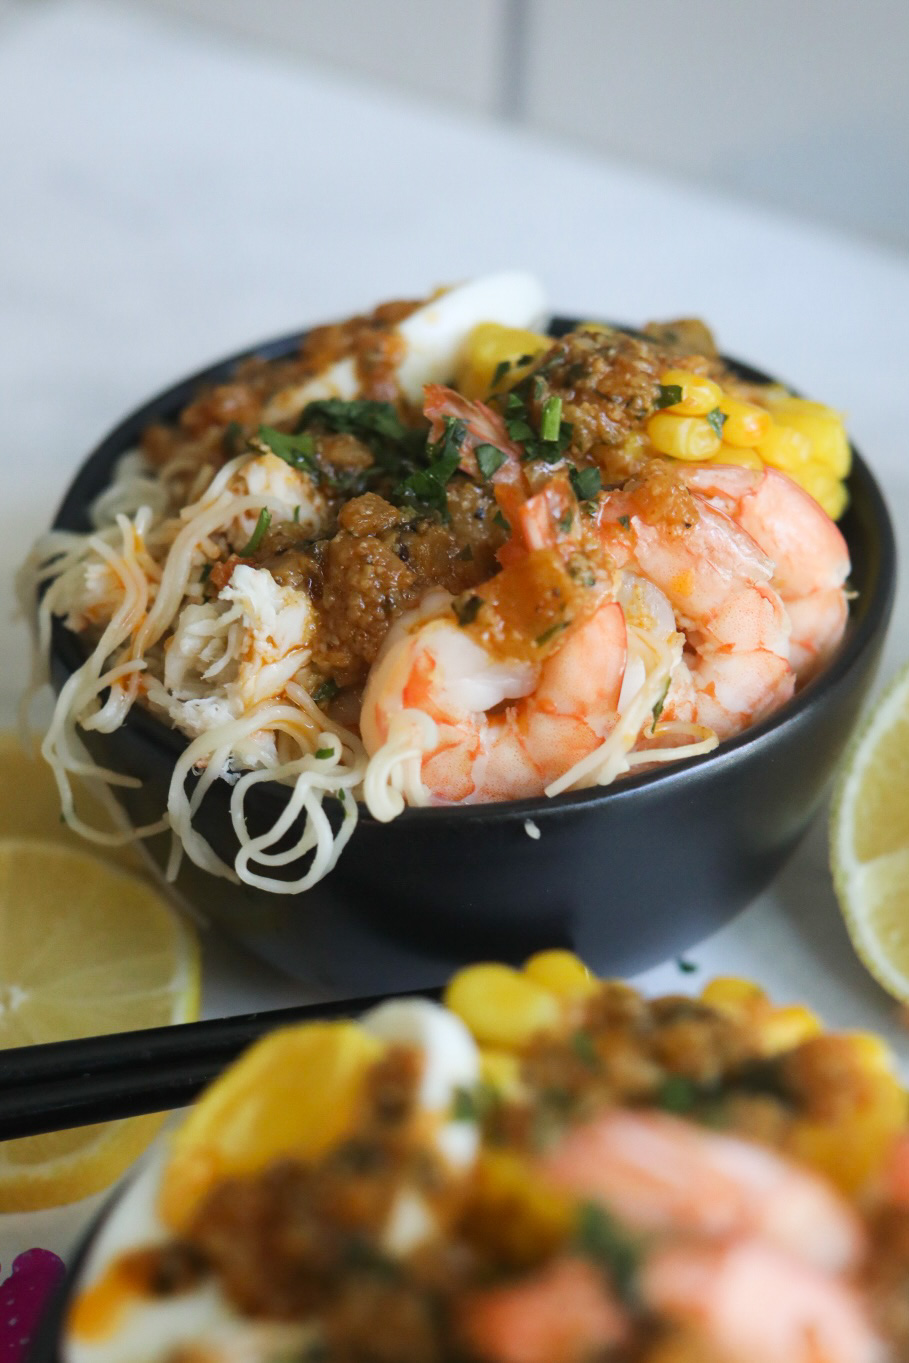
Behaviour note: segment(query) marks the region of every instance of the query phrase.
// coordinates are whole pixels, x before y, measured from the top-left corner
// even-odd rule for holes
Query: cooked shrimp
[[[873,1329],[859,1296],[845,1282],[756,1239],[743,1239],[721,1246],[678,1245],[658,1249],[643,1268],[640,1294],[649,1306],[682,1324],[694,1327],[712,1350],[729,1363],[885,1363],[888,1355]]]
[[[781,596],[791,621],[790,660],[799,682],[809,679],[824,665],[842,638],[847,618],[847,600],[843,585],[850,570],[849,551],[841,532],[815,499],[784,474],[768,466],[759,471],[737,466],[712,465],[684,466],[680,472],[687,486],[733,518],[774,562],[772,583]]]
[[[864,1246],[859,1221],[845,1201],[821,1178],[761,1146],[736,1137],[711,1132],[666,1114],[615,1111],[570,1130],[554,1150],[542,1158],[541,1167],[554,1183],[576,1194],[597,1199],[635,1230],[686,1234],[717,1239],[740,1235],[755,1236],[824,1271],[836,1272],[856,1264]]]
[[[506,457],[507,468],[504,474],[497,470],[499,478],[511,476],[519,469],[523,449],[510,438],[503,418],[500,414],[483,402],[466,398],[453,389],[437,384],[428,384],[424,389],[423,412],[431,423],[429,437],[430,442],[438,441],[444,433],[446,421],[450,418],[464,422],[466,430],[461,446],[462,455],[461,468],[475,478],[479,473],[472,454],[477,445],[487,443],[497,447]]]
[[[580,1259],[558,1259],[521,1283],[475,1292],[460,1304],[458,1315],[460,1331],[473,1357],[496,1363],[583,1363],[623,1343],[630,1328],[626,1313],[611,1294],[602,1273]]]
[[[599,745],[615,723],[626,658],[626,629],[621,605],[604,598],[590,614],[563,630],[561,645],[540,664],[518,658],[495,658],[458,623],[451,609],[451,598],[440,594],[428,619],[423,609],[403,616],[392,626],[368,678],[361,713],[361,735],[371,756],[388,740],[392,719],[403,711],[418,710],[429,716],[437,725],[437,741],[422,757],[421,778],[431,800],[439,802],[479,802],[541,795],[547,785]]]
[[[596,523],[614,561],[649,579],[668,597],[687,642],[686,661],[695,692],[677,718],[692,718],[710,727],[721,738],[737,733],[783,703],[793,693],[795,678],[789,662],[789,619],[781,599],[771,583],[773,564],[751,537],[730,518],[696,495],[697,520],[668,530],[651,518],[636,490],[610,491],[600,499]]]

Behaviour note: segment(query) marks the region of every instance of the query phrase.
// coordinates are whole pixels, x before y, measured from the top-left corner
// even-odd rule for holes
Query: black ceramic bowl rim
[[[822,705],[825,696],[844,682],[887,620],[895,591],[896,552],[893,528],[884,498],[870,469],[852,445],[852,468],[847,483],[851,492],[860,489],[876,533],[880,568],[876,593],[864,603],[860,620],[851,617],[838,651],[822,671],[776,711],[734,737],[723,740],[713,752],[633,775],[626,775],[610,786],[571,791],[554,797],[535,797],[484,804],[406,807],[394,823],[419,828],[428,820],[437,825],[443,820],[461,824],[547,819],[566,815],[580,806],[605,807],[632,799],[636,791],[659,782],[662,788],[685,787],[692,774],[708,762],[712,771],[735,766],[744,756],[770,747],[776,735],[797,724],[804,710]],[[309,328],[236,352],[171,385],[121,420],[83,462],[60,504],[53,523],[54,529],[87,529],[86,512],[91,502],[109,483],[110,471],[117,458],[135,447],[142,429],[155,422],[171,420],[205,385],[225,380],[241,361],[254,357],[271,360],[295,353]],[[188,745],[186,738],[140,706],[134,706],[124,722],[171,753],[175,762]],[[76,671],[85,657],[79,637],[54,618],[51,649],[69,673]],[[736,373],[749,380],[764,383],[775,382],[764,372],[735,359],[724,357]],[[289,787],[265,781],[257,787],[258,797],[271,802],[287,802]],[[548,330],[557,337],[578,324],[573,319],[552,317]],[[367,824],[377,822],[360,801],[358,818]]]

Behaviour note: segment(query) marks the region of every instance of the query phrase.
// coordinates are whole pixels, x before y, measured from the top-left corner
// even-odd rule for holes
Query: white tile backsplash
[[[909,248],[909,0],[665,0],[341,0],[117,0],[237,35],[285,54],[396,85],[493,117],[503,117],[683,178]],[[47,0],[0,0],[0,24],[6,17]]]
[[[500,107],[500,74],[503,64],[506,0],[361,0],[134,0],[272,44],[287,52],[393,82],[411,90],[456,101],[470,109],[498,114]]]
[[[531,125],[581,140],[632,160],[840,226],[909,246],[909,2],[899,0],[693,0],[525,0],[529,9],[524,113]]]

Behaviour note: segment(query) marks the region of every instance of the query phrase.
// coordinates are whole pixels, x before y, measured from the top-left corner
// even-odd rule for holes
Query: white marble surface
[[[909,335],[909,259],[653,178],[562,146],[351,83],[88,0],[65,0],[39,8],[0,31],[0,313],[4,428],[0,509],[0,722],[10,724],[25,671],[25,631],[9,623],[12,569],[49,518],[66,482],[88,448],[133,405],[180,374],[256,339],[510,263],[538,271],[562,311],[634,320],[697,313],[710,319],[726,349],[786,376],[795,386],[848,410],[853,433],[887,490],[905,552],[909,489],[905,457],[905,398]],[[711,973],[756,975],[782,999],[806,999],[835,1024],[885,1030],[907,1062],[909,1042],[892,1005],[855,960],[837,914],[826,864],[825,829],[820,821],[774,886],[729,928],[687,953],[699,971],[683,976],[673,961],[644,977],[652,988],[693,988]],[[210,1015],[294,1002],[300,987],[214,941],[205,942],[205,1009]],[[904,572],[881,678],[909,655],[909,586]],[[75,1213],[56,1222],[60,1244],[81,1218]]]

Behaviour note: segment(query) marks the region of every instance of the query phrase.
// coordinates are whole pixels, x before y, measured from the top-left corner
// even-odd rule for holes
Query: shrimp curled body
[[[605,598],[586,618],[566,629],[561,646],[540,664],[515,658],[497,659],[455,621],[450,598],[438,593],[427,618],[425,607],[401,617],[390,630],[368,680],[361,715],[361,731],[368,754],[373,755],[388,739],[393,717],[403,711],[422,711],[437,724],[437,743],[423,756],[421,776],[431,800],[438,803],[495,801],[540,795],[549,783],[600,744],[615,724],[626,661],[626,627],[621,605]]]

